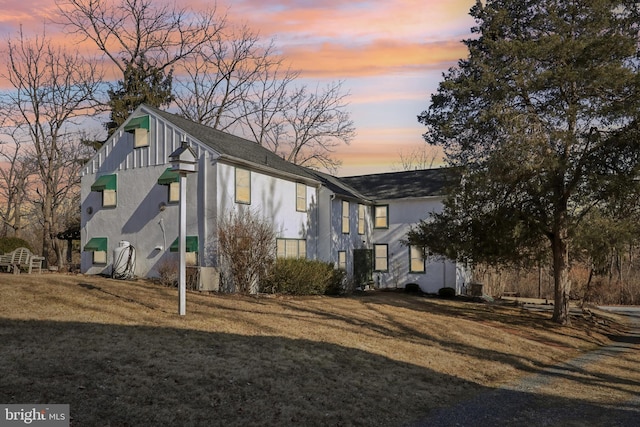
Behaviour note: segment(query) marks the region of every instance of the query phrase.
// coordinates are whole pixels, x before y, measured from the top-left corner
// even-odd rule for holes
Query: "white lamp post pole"
[[[187,179],[187,174],[196,172],[196,153],[186,142],[182,142],[180,147],[169,156],[173,171],[178,172],[179,176],[179,230],[178,241],[179,263],[179,315],[184,316],[186,313],[186,207],[187,199],[186,195]]]
[[[178,247],[179,251],[179,315],[183,316],[186,315],[186,173],[180,173],[179,192],[179,243]]]

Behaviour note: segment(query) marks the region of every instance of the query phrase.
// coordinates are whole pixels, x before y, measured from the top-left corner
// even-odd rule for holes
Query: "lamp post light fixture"
[[[179,262],[179,315],[184,316],[186,313],[186,179],[188,174],[197,172],[196,165],[197,159],[195,151],[190,147],[186,141],[183,141],[180,147],[168,156],[173,171],[179,173],[179,233],[178,240]]]

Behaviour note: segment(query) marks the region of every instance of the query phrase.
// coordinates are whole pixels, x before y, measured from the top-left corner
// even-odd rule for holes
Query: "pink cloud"
[[[447,68],[453,64],[460,58],[466,55],[466,47],[457,41],[450,41],[431,43],[410,43],[386,40],[377,40],[372,43],[361,46],[349,46],[333,43],[323,43],[318,45],[283,47],[284,56],[292,63],[294,68],[301,70],[305,77],[319,77],[336,76],[340,78],[348,77],[377,75],[407,71],[414,71],[438,68]]]

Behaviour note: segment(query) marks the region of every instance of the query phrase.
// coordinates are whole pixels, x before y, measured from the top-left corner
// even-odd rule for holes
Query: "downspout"
[[[197,200],[199,200],[198,207],[197,218],[202,238],[199,238],[199,260],[198,264],[201,266],[208,266],[207,260],[205,259],[206,253],[206,246],[208,239],[208,225],[206,216],[208,203],[207,202],[208,189],[207,182],[207,164],[208,154],[205,150],[199,160],[198,171],[198,189]]]
[[[329,249],[329,258],[331,262],[335,263],[335,260],[333,258],[334,251],[333,226],[332,217],[333,219],[332,211],[333,213],[333,202],[337,194],[333,193],[330,195],[329,212]]]

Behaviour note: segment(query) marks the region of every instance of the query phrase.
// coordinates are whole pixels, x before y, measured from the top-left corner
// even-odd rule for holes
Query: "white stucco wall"
[[[118,181],[117,198],[117,206],[113,208],[101,208],[101,192],[90,192],[90,186],[98,178],[94,175],[83,176],[82,195],[82,227],[81,232],[83,245],[94,237],[108,237],[107,265],[93,265],[91,252],[82,251],[81,260],[82,271],[91,274],[111,274],[113,260],[113,253],[120,241],[128,241],[136,249],[136,259],[135,274],[139,276],[157,276],[157,269],[163,261],[172,259],[175,254],[169,252],[170,245],[178,237],[178,204],[168,203],[168,191],[167,186],[157,184],[157,179],[165,170],[167,166],[163,165],[116,172]],[[197,175],[192,175],[187,177],[187,206],[195,206],[197,195]],[[194,209],[187,209],[187,235],[198,235],[198,211]]]
[[[120,130],[111,137],[84,168],[81,181],[81,248],[93,237],[108,237],[107,264],[92,264],[92,252],[81,251],[81,271],[88,274],[112,274],[114,251],[121,241],[128,241],[136,250],[135,274],[139,276],[157,276],[159,268],[163,262],[173,260],[178,254],[169,252],[169,247],[178,235],[178,204],[168,203],[168,187],[157,183],[158,178],[169,167],[168,156],[178,147],[185,136],[195,150],[200,160],[198,173],[187,177],[187,235],[198,235],[204,216],[212,214],[204,209],[211,204],[198,198],[198,186],[202,187],[215,163],[215,155],[204,148],[195,144],[180,130],[150,114],[149,147],[133,148],[133,135]],[[102,208],[102,193],[91,191],[91,186],[101,175],[117,175],[117,207]],[[136,115],[143,115],[148,112],[141,108]],[[201,247],[206,243],[199,239]]]
[[[307,239],[307,257],[316,259],[317,245],[315,240],[317,225],[317,194],[316,187],[306,184],[306,196],[307,206],[305,211],[296,211],[296,182],[294,177],[285,179],[254,170],[251,171],[251,204],[235,203],[235,168],[249,170],[248,166],[219,163],[217,170],[218,189],[217,202],[219,209],[220,215],[225,215],[232,210],[249,209],[273,224],[274,229],[278,238],[300,239]]]
[[[388,244],[388,272],[374,272],[374,280],[378,286],[388,288],[403,287],[409,283],[417,283],[424,292],[434,293],[443,287],[454,287],[459,292],[464,280],[463,276],[457,271],[456,263],[450,260],[439,257],[434,257],[427,259],[424,273],[411,273],[409,247],[402,244],[402,240],[406,239],[406,235],[412,226],[427,218],[429,214],[441,212],[443,206],[441,197],[430,197],[413,199],[377,201],[376,205],[389,205],[389,228],[374,228],[373,233],[372,244]]]

